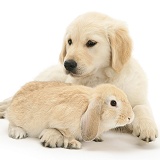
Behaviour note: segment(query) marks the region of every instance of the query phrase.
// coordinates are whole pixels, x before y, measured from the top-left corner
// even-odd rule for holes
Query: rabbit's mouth
[[[119,132],[126,133],[132,133],[132,130],[127,126],[129,125],[125,125],[123,126],[115,127],[115,129],[114,130]]]
[[[127,117],[124,118],[124,116],[119,116],[121,117],[117,120],[116,127],[122,127],[126,125],[131,123],[133,120],[133,118]]]

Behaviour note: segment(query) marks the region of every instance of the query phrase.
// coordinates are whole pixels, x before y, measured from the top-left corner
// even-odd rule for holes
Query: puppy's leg
[[[8,133],[11,138],[18,139],[26,138],[27,136],[27,134],[23,128],[15,126],[10,124],[8,129]]]
[[[42,131],[39,137],[40,138],[40,142],[41,142],[43,146],[51,148],[62,147],[63,147],[64,143],[64,138],[62,134],[56,129],[46,129]]]
[[[133,108],[133,109],[135,116],[134,120],[133,121],[130,126],[131,127],[133,131],[133,135],[138,137],[142,140],[148,142],[154,141],[158,136],[158,132],[157,127],[154,120],[150,110],[149,106],[143,105],[138,105]]]
[[[0,102],[0,118],[4,118],[5,116],[5,112],[6,110],[9,106],[12,99],[13,98],[9,98],[7,99],[2,102]]]

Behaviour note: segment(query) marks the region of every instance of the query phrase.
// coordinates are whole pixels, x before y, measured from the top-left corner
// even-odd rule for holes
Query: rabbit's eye
[[[115,107],[116,105],[117,107],[117,102],[115,100],[111,100],[110,105]]]
[[[69,45],[73,44],[72,43],[72,39],[69,39],[68,42]]]

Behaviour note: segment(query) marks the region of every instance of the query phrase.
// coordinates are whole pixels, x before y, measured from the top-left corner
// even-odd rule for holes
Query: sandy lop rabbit
[[[6,115],[10,123],[8,132],[10,137],[17,139],[24,138],[28,136],[33,137],[39,137],[42,144],[47,147],[81,148],[81,144],[79,140],[89,141],[93,140],[100,141],[100,136],[103,132],[108,130],[119,126],[123,126],[132,122],[134,115],[130,104],[126,96],[123,91],[112,85],[108,84],[102,84],[94,88],[86,87],[87,86],[76,85],[58,82],[30,82],[23,86],[15,95],[7,111]]]

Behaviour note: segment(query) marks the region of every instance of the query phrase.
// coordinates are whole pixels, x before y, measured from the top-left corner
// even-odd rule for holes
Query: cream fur
[[[90,141],[100,136],[103,132],[116,127],[123,126],[132,122],[134,118],[134,114],[131,106],[128,100],[126,95],[119,89],[112,85],[108,84],[102,84],[94,88],[86,87],[87,86],[69,84],[57,82],[30,82],[20,89],[13,98],[11,104],[7,110],[6,116],[10,123],[9,130],[9,135],[13,138],[23,138],[27,136],[36,137],[43,137],[43,142],[47,141],[46,140],[46,135],[50,134],[50,139],[47,144],[45,143],[45,146],[50,145],[50,147],[54,147],[56,145],[51,143],[55,138],[55,129],[62,134],[64,139],[68,139],[68,144],[65,144],[66,148],[72,142],[76,143],[77,147],[81,147],[81,143],[76,140],[81,140]],[[117,104],[116,106],[112,106],[110,102],[114,100]]]
[[[135,59],[134,60],[131,54],[132,50],[132,44],[131,39],[125,26],[122,22],[111,18],[103,14],[97,13],[88,13],[81,15],[71,23],[67,29],[64,39],[60,56],[60,60],[61,64],[55,66],[48,69],[37,77],[36,80],[47,80],[45,81],[56,80],[93,87],[102,83],[110,83],[115,85],[124,91],[127,95],[135,113],[135,118],[133,122],[129,127],[134,135],[145,141],[149,142],[154,140],[158,135],[157,128],[153,117],[151,111],[147,98],[147,81],[144,72],[140,66]],[[71,73],[67,75],[65,70],[63,66],[64,61],[68,59],[74,59],[77,63],[76,75]],[[86,44],[88,40],[93,40],[97,42],[97,44],[91,48],[87,48]],[[73,44],[69,46],[68,43],[68,39],[72,39]]]

